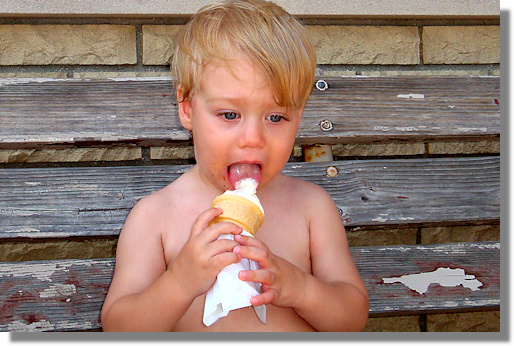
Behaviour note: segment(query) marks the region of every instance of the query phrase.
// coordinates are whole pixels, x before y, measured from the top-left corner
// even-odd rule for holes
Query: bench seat
[[[443,139],[468,136],[498,137],[500,130],[500,77],[401,77],[363,77],[323,78],[329,88],[322,90],[314,89],[305,109],[302,124],[297,136],[297,144],[374,142],[378,141]],[[167,145],[190,141],[190,135],[180,124],[177,114],[177,106],[170,78],[142,78],[101,80],[5,79],[0,82],[0,148],[37,148],[47,145],[55,146],[62,145]]]
[[[431,76],[363,77],[319,77],[306,107],[296,141],[300,145],[363,143],[465,141],[497,140],[500,135],[500,77]],[[349,231],[463,225],[500,224],[500,155],[492,153],[473,155],[431,155],[428,150],[423,154],[318,162],[289,162],[284,169],[284,173],[318,184],[329,192],[339,209],[342,220]],[[94,79],[0,79],[0,150],[23,149],[64,149],[107,147],[141,147],[145,150],[158,146],[181,147],[192,145],[191,135],[179,124],[171,78]],[[154,160],[149,155],[129,162],[6,164],[0,168],[0,243],[21,243],[116,238],[131,208],[143,197],[167,185],[191,167],[178,162]],[[351,252],[370,295],[370,317],[475,311],[500,310],[500,242],[471,242],[456,243],[352,247]],[[115,258],[41,260],[0,263],[0,331],[63,331],[100,329],[100,311],[113,274]]]
[[[478,223],[499,221],[500,209],[500,157],[467,157],[463,158],[428,158],[393,160],[336,161],[321,163],[287,163],[284,173],[318,184],[330,193],[336,204],[347,227],[368,226]],[[167,185],[188,169],[188,165],[150,166],[33,168],[19,169],[0,169],[0,237],[5,239],[24,238],[58,238],[74,236],[85,236],[118,235],[129,211],[139,199]],[[337,177],[327,176],[327,168],[337,168]]]
[[[438,244],[421,246],[417,245],[389,247],[352,247],[351,253],[362,276],[370,295],[370,316],[388,316],[427,313],[469,311],[499,308],[500,301],[500,244],[495,242]],[[100,311],[112,277],[114,268],[114,259],[109,259],[32,261],[0,263],[0,289],[2,293],[0,297],[0,331],[57,331],[101,329]],[[385,279],[420,273],[431,273],[439,268],[463,269],[466,275],[472,275],[482,286],[475,291],[457,282],[445,287],[438,284],[437,278],[430,282],[426,293],[421,294],[401,282],[385,283]]]

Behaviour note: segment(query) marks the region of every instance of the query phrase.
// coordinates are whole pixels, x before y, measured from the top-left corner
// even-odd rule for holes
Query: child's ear
[[[177,88],[176,94],[178,102],[178,106],[179,118],[182,125],[186,130],[192,131],[191,107],[191,105],[189,98],[184,98],[183,88],[179,85]]]

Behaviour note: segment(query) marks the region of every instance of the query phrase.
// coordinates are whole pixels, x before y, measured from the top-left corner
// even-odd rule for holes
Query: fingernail
[[[247,275],[246,276],[246,272],[242,271],[239,271],[238,275],[241,280],[244,280],[245,279]]]
[[[240,253],[240,248],[241,247],[237,246],[235,248],[234,246],[233,252],[239,255]]]

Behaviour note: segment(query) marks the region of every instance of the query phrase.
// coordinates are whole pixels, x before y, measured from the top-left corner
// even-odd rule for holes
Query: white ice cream
[[[258,186],[258,184],[254,179],[250,178],[246,178],[241,180],[237,183],[236,190],[228,190],[223,193],[228,194],[235,195],[246,198],[251,201],[259,207],[264,215],[264,210],[256,194],[256,190]]]

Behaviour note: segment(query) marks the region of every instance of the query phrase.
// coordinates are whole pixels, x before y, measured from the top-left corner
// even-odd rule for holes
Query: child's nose
[[[250,148],[262,148],[264,145],[266,140],[265,139],[264,130],[261,125],[256,122],[248,121],[242,125],[242,130],[239,137],[238,142],[240,147],[243,148],[247,147]]]

